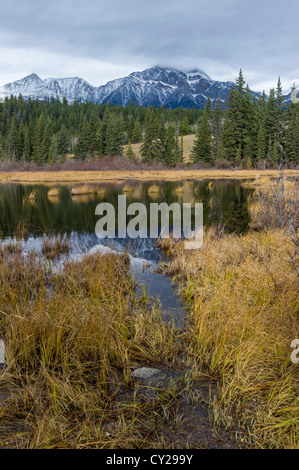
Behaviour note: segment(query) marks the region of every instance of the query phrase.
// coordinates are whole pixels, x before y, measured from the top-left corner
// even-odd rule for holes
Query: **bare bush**
[[[289,252],[290,260],[294,267],[299,277],[299,238],[298,234],[299,226],[299,202],[298,175],[292,178],[286,179],[284,171],[281,167],[278,171],[278,177],[272,179],[268,178],[256,187],[256,196],[257,198],[250,211],[259,226],[263,229],[267,231],[271,229],[284,229],[291,239],[293,243],[293,251]]]

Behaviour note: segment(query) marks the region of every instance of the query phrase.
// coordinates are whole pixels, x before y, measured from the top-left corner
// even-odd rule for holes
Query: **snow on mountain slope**
[[[48,78],[43,80],[35,74],[33,74],[4,86],[4,92],[6,96],[22,94],[25,99],[31,98],[41,100],[45,98],[58,97],[61,101],[64,97],[71,103],[76,100],[80,102],[111,103],[122,106],[129,105],[133,100],[137,105],[146,106],[164,106],[170,108],[183,107],[187,108],[191,107],[200,108],[204,107],[209,96],[213,103],[217,100],[218,94],[223,104],[224,103],[233,84],[232,82],[220,82],[211,80],[203,71],[195,69],[190,71],[184,72],[173,68],[156,66],[140,72],[134,72],[126,77],[113,80],[100,87],[94,87],[84,80],[78,77],[68,78]]]

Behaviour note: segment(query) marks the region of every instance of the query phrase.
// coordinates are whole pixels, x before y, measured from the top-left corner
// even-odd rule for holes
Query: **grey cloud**
[[[285,7],[280,0],[187,0],[183,1],[173,0],[118,0],[52,1],[15,0],[8,2],[0,1],[2,18],[0,34],[0,47],[33,49],[68,56],[70,60],[80,58],[87,58],[114,63],[127,67],[131,63],[135,65],[139,60],[149,66],[157,64],[172,65],[176,67],[201,67],[211,61],[215,64],[213,69],[217,75],[217,63],[220,75],[225,68],[235,70],[235,75],[240,67],[254,75],[264,74],[265,80],[276,80],[279,75],[285,76],[287,80],[298,71],[297,64],[297,21],[299,10],[297,0],[290,0]],[[67,75],[69,70],[62,70],[60,75]],[[79,69],[77,74],[86,78]],[[205,71],[212,76],[211,70]],[[49,75],[53,75],[49,69]]]

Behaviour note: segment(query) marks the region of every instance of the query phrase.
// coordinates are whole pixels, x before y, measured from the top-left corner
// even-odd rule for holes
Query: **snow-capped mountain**
[[[94,87],[81,78],[48,78],[43,80],[34,73],[20,80],[2,86],[2,93],[6,96],[22,94],[25,99],[29,98],[42,100],[51,97],[66,98],[70,103],[76,100],[83,102],[89,101],[100,104],[110,102],[117,105],[124,106],[129,105],[133,100],[137,105],[146,106],[154,105],[158,107],[163,105],[167,108],[176,108],[181,106],[185,108],[203,108],[209,96],[212,102],[217,100],[218,93],[223,105],[227,99],[229,90],[233,87],[233,82],[222,82],[211,80],[207,74],[197,69],[185,72],[176,69],[156,66],[140,72],[134,72],[126,77],[117,79],[109,82],[105,85],[98,87]]]

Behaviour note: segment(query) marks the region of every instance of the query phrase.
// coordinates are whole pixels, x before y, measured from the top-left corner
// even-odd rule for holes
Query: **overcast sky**
[[[299,4],[298,0],[213,0],[48,0],[0,0],[1,23],[0,28],[0,85],[23,77],[34,72],[42,78],[80,76],[96,87],[108,81],[156,65],[168,65],[184,70],[198,68],[204,70],[212,79],[234,81],[241,67],[252,90],[267,91],[277,83],[277,79],[280,75],[285,92],[290,88],[293,82],[299,83],[298,32]]]

